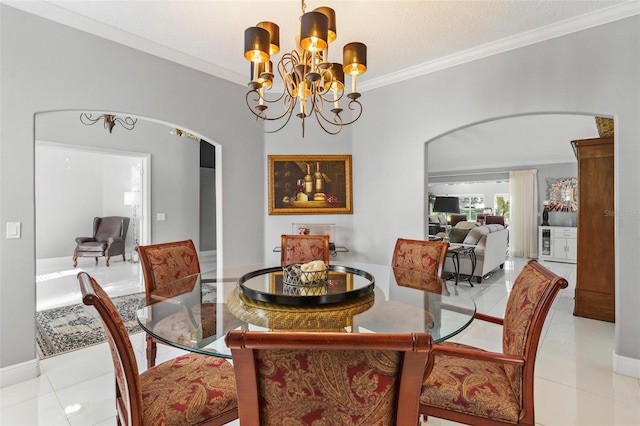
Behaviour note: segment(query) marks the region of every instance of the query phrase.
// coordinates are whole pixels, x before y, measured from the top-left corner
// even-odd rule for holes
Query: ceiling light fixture
[[[109,133],[112,133],[113,127],[117,124],[119,124],[127,130],[132,130],[137,122],[137,119],[133,119],[130,117],[121,118],[111,114],[104,114],[97,117],[93,118],[93,114],[81,113],[80,120],[83,124],[88,125],[92,125],[96,124],[99,120],[104,120],[104,128],[109,130]]]
[[[356,77],[366,71],[366,44],[355,42],[346,44],[343,49],[343,64],[329,62],[328,47],[337,37],[335,11],[328,7],[319,7],[305,14],[306,4],[301,0],[302,13],[298,35],[296,39],[296,49],[288,53],[284,53],[277,64],[277,70],[283,84],[282,92],[272,97],[265,96],[265,92],[273,87],[273,65],[270,59],[280,51],[279,40],[279,26],[271,22],[260,22],[254,27],[246,28],[244,36],[244,57],[251,62],[249,90],[246,95],[246,102],[249,109],[255,116],[257,126],[260,122],[285,120],[281,126],[271,131],[263,130],[267,133],[274,133],[284,128],[295,110],[302,123],[302,134],[304,138],[304,119],[314,114],[318,123],[325,132],[334,135],[340,132],[343,126],[350,125],[359,119],[362,113],[362,106],[358,99],[362,96],[356,90]],[[344,122],[340,114],[343,110],[339,104],[345,93],[345,74],[350,75],[352,80],[351,92],[347,94],[347,107],[352,110],[355,118]],[[268,116],[269,105],[283,102],[284,110],[280,116]]]

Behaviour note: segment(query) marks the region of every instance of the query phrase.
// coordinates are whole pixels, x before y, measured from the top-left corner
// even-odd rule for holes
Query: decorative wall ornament
[[[569,177],[567,178],[547,178],[547,199],[549,200],[548,209],[549,211],[572,212],[578,212],[578,193],[577,178],[573,177]]]
[[[126,117],[122,118],[112,114],[106,114],[100,115],[94,118],[92,114],[85,113],[81,113],[80,120],[83,124],[88,125],[93,125],[102,119],[104,122],[104,128],[109,130],[109,133],[112,133],[113,127],[117,124],[119,124],[127,130],[132,130],[137,122],[137,120],[130,117]]]

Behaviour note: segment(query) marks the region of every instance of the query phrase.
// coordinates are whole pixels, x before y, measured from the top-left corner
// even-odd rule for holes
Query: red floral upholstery
[[[116,401],[119,424],[130,425],[194,425],[207,421],[211,424],[222,425],[237,418],[237,400],[233,367],[230,363],[223,359],[194,354],[185,355],[152,368],[139,375],[134,352],[127,332],[121,317],[112,301],[97,282],[87,274],[83,272],[78,275],[84,303],[95,307],[101,318],[113,360],[116,380]]]
[[[231,348],[238,385],[240,424],[263,425],[318,425],[374,425],[381,426],[418,424],[417,400],[421,381],[416,372],[423,371],[429,364],[432,337],[427,333],[404,334],[361,333],[252,332],[235,330],[227,335],[226,344]]]
[[[281,240],[281,265],[286,265],[304,263],[316,260],[322,260],[328,264],[329,262],[329,235],[282,235]]]
[[[144,281],[147,292],[147,304],[154,302],[148,297],[152,292],[170,282],[175,281],[186,276],[200,273],[200,268],[197,253],[193,241],[189,240],[142,246],[138,247],[140,260],[142,265]]]
[[[542,266],[532,259],[523,269],[514,282],[507,304],[504,320],[482,314],[476,314],[477,319],[503,325],[503,354],[489,352],[470,346],[452,343],[443,343],[436,346],[434,368],[424,382],[420,399],[420,411],[427,416],[433,416],[468,424],[520,424],[533,426],[535,422],[534,409],[534,372],[536,353],[543,324],[550,307],[558,291],[567,287],[567,281],[557,276]]]
[[[145,292],[147,305],[155,303],[162,299],[190,292],[197,281],[197,277],[190,277],[201,272],[197,252],[192,240],[178,241],[137,247],[142,268],[145,287]],[[147,334],[147,364],[149,368],[155,365],[157,341]],[[188,312],[182,312],[175,319],[179,322],[188,320]],[[166,320],[163,326],[167,327]]]
[[[234,373],[232,364],[222,358],[204,355],[188,354],[163,363],[144,372],[140,377],[143,402],[143,425],[195,425],[211,419],[219,418],[222,413],[227,413],[237,409],[237,404]]]
[[[396,283],[400,286],[418,289],[438,294],[447,293],[446,287],[443,279],[437,276],[415,270],[393,267],[393,273]]]
[[[392,260],[392,267],[396,267],[413,270],[417,270],[427,274],[442,277],[443,275],[443,270],[448,244],[444,242],[440,242],[420,240],[411,240],[399,238],[396,243]]]

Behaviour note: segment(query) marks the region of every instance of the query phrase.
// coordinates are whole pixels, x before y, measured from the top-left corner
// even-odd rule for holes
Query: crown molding
[[[418,65],[399,72],[389,74],[379,78],[359,82],[359,90],[363,92],[418,77],[466,63],[566,35],[640,14],[640,0],[631,0],[626,2],[554,24],[474,48]]]
[[[364,92],[421,76],[480,59],[608,23],[640,14],[640,1],[636,0],[629,1],[574,18],[461,52],[374,79],[359,82],[359,91]],[[5,0],[1,3],[23,11],[118,43],[220,78],[246,87],[246,75],[233,71],[132,34],[122,31],[110,26],[79,15],[41,0],[28,1],[12,0]]]

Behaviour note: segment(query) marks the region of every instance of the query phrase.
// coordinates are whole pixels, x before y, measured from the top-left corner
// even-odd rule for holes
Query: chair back
[[[281,235],[281,266],[293,264],[309,262],[315,260],[323,260],[327,265],[329,261],[330,252],[329,247],[329,235],[300,235],[296,234],[292,235]]]
[[[487,215],[485,218],[485,224],[499,224],[504,226],[505,224],[504,216]]]
[[[101,319],[110,349],[115,371],[116,383],[116,401],[118,417],[125,425],[142,424],[142,396],[138,370],[135,355],[124,322],[111,299],[97,282],[85,272],[80,272],[77,276],[85,305],[92,305],[97,311]]]
[[[427,333],[399,334],[363,333],[264,332],[240,330],[231,330],[224,340],[231,349],[237,385],[240,424],[255,425],[369,424],[382,425],[414,425],[418,422],[419,397],[424,371],[430,371],[433,361],[431,335]]]
[[[522,356],[527,360],[524,368],[519,366],[505,364],[505,369],[511,382],[515,394],[518,400],[522,401],[523,391],[533,398],[534,367],[537,350],[543,325],[555,297],[559,290],[568,286],[567,280],[556,275],[541,265],[535,260],[530,260],[521,271],[515,280],[507,302],[503,325],[503,352],[506,354]]]
[[[110,216],[112,217],[94,217],[93,224],[93,235],[97,242],[105,242],[109,240],[109,238],[120,238],[124,240],[126,236],[130,219],[129,217]]]
[[[424,273],[442,278],[443,274],[448,246],[447,242],[419,240],[414,240],[398,238],[394,250],[391,266],[395,268],[401,268],[419,271]]]
[[[169,242],[143,246],[138,246],[139,258],[141,263],[145,287],[146,299],[148,305],[155,301],[150,298],[153,292],[167,284],[187,276],[200,273],[200,266],[197,252],[192,240],[185,240],[183,241]]]
[[[458,222],[467,221],[467,216],[463,214],[461,215],[455,214],[453,214],[451,215],[450,224],[453,228]]]

